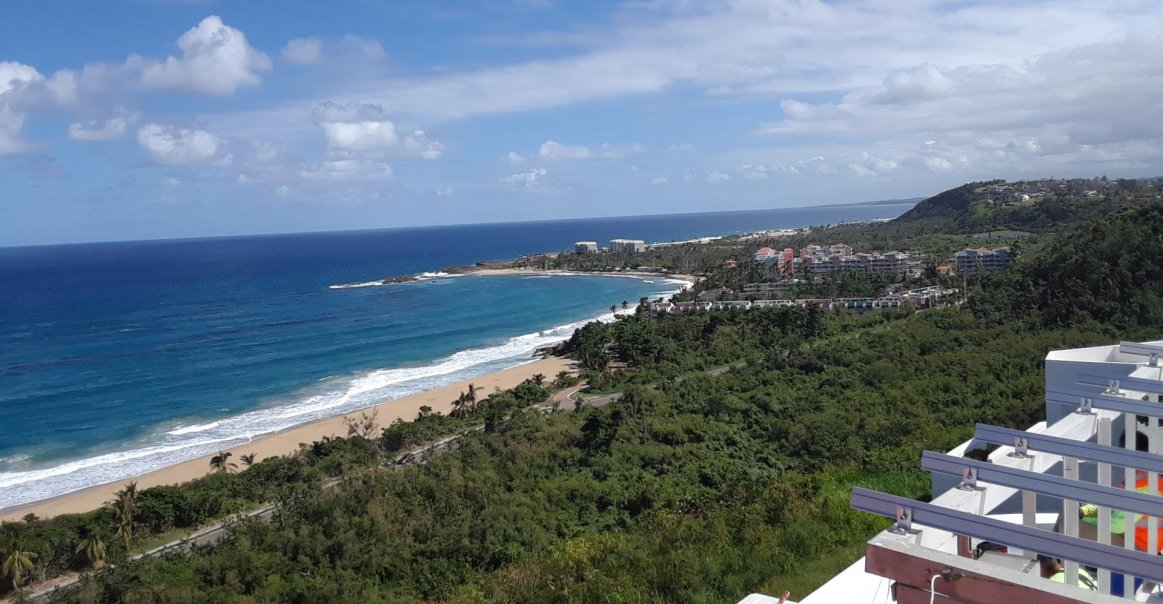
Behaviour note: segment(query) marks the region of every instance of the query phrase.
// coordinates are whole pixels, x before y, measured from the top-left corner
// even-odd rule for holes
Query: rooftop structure
[[[777,257],[777,252],[773,249],[769,247],[762,247],[754,253],[753,257],[754,261],[762,263]]]
[[[641,253],[645,251],[645,243],[643,240],[621,239],[612,239],[609,243],[609,250],[613,253],[629,254],[634,253]]]
[[[574,244],[574,249],[575,253],[580,255],[597,253],[599,249],[597,242],[593,241],[579,241]]]
[[[1163,549],[1163,500],[1158,489],[1163,468],[1163,429],[1155,419],[1143,423],[1140,418],[1163,418],[1163,371],[1158,363],[1163,341],[1053,351],[1046,356],[1046,404],[1048,420],[1023,431],[978,424],[973,438],[946,454],[924,452],[920,466],[932,473],[932,502],[915,501],[858,488],[851,493],[853,508],[895,519],[895,526],[869,540],[862,559],[801,600],[801,604],[824,604],[867,601],[984,603],[989,602],[1041,603],[1145,601],[1163,580],[1163,564],[1157,554]],[[1063,560],[1060,581],[1043,578],[1036,554]],[[1001,445],[983,461],[966,458],[965,453],[988,444]],[[754,598],[747,602],[776,601]]]

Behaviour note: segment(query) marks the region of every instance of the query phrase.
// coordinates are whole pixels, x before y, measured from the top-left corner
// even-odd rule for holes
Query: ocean
[[[609,305],[675,291],[683,284],[661,278],[597,276],[438,276],[411,284],[372,285],[385,277],[436,271],[443,267],[571,248],[573,241],[623,237],[662,242],[751,231],[896,217],[912,204],[838,206],[756,211],[183,240],[0,248],[0,510],[99,484],[120,480],[236,445],[264,434],[530,361],[534,350],[563,340],[587,320],[609,319]]]

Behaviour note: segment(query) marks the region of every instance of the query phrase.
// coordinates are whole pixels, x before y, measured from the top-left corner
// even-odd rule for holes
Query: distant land
[[[847,204],[833,204],[836,205],[853,205],[868,206],[891,205],[915,204],[927,198],[921,197],[910,198],[892,199],[872,201],[851,203]]]

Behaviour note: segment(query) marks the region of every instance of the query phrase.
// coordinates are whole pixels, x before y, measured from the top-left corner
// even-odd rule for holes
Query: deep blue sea
[[[442,267],[570,248],[574,241],[628,237],[660,242],[750,231],[895,217],[912,204],[840,206],[760,211],[185,240],[0,248],[0,509],[130,477],[244,442],[250,438],[529,361],[534,349],[563,340],[579,325],[607,314],[609,305],[674,291],[682,284],[658,278],[582,276],[461,276],[394,285],[336,288],[397,275],[436,271]]]

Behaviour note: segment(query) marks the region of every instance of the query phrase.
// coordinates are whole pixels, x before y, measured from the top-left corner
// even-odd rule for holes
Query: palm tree
[[[77,544],[75,551],[76,555],[81,556],[92,568],[99,568],[103,566],[107,551],[106,546],[102,539],[93,531],[88,531]]]
[[[251,453],[242,455],[241,454],[240,459],[244,465],[248,468],[253,465],[256,459],[256,453],[252,452]]]
[[[453,417],[464,417],[467,413],[469,403],[468,398],[468,394],[462,392],[453,402],[453,408],[450,414]]]
[[[540,373],[532,375],[532,382],[536,385],[541,387],[544,383],[545,379],[545,375]]]
[[[37,554],[33,552],[23,550],[18,542],[13,549],[5,559],[2,565],[0,565],[0,573],[11,581],[12,587],[18,591],[24,582],[24,574],[34,568]]]
[[[613,304],[609,307],[611,314],[616,313],[617,307],[618,306]]]
[[[221,473],[229,473],[237,469],[237,464],[228,460],[232,455],[232,453],[228,451],[219,451],[217,455],[213,456],[208,464],[214,472]]]
[[[475,387],[474,383],[469,383],[467,387],[467,391],[466,400],[470,405],[475,407],[477,400],[476,391],[482,388]]]
[[[116,519],[116,535],[125,541],[127,549],[133,542],[133,526],[140,504],[136,482],[128,482],[124,488],[116,493],[113,503]]]
[[[622,300],[621,305],[622,309],[624,310],[628,309],[629,303],[627,300]]]

